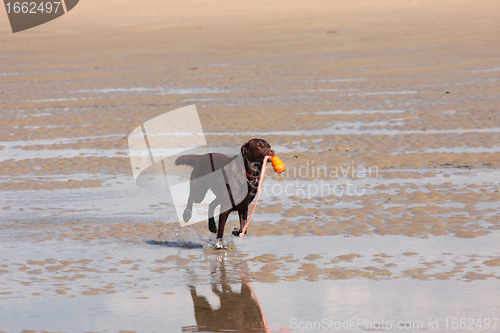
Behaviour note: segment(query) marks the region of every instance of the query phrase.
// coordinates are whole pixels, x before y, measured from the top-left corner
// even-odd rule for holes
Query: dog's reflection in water
[[[212,308],[206,297],[197,293],[196,287],[192,284],[188,286],[190,290],[194,306],[194,311],[197,327],[184,327],[183,332],[218,332],[222,331],[253,332],[269,332],[262,311],[250,285],[246,278],[238,278],[241,283],[241,287],[239,292],[232,292],[231,283],[234,287],[235,282],[235,278],[229,279],[226,275],[225,263],[220,261],[219,265],[212,270],[213,281],[211,285],[211,290],[220,300],[220,308]]]

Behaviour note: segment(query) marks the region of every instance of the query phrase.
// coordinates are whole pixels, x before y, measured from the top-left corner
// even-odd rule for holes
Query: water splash
[[[215,248],[216,240],[216,236],[211,234],[206,237],[200,236],[193,228],[189,227],[190,228],[183,228],[180,233],[174,234],[167,234],[165,230],[161,232],[157,239],[144,241],[146,243],[152,245],[157,245],[169,247],[188,248],[201,248],[205,249],[210,248]],[[226,247],[234,247],[234,242],[231,236],[228,238],[224,238],[223,242]],[[164,240],[161,239],[168,238]]]

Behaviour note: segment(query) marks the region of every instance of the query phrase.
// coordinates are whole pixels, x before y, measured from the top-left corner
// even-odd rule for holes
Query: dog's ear
[[[246,157],[250,146],[250,144],[251,143],[247,142],[241,147],[241,152],[243,157]]]

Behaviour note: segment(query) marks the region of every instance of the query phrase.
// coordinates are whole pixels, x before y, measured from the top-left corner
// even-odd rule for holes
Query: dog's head
[[[267,156],[274,156],[274,151],[266,140],[254,138],[245,143],[241,148],[242,155],[248,162],[253,163],[262,163],[266,155]]]

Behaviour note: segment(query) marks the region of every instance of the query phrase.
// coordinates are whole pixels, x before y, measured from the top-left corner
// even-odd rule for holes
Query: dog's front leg
[[[248,213],[247,209],[240,209],[238,211],[240,223],[240,225],[239,229],[235,227],[232,233],[234,236],[239,236],[243,229],[247,221]],[[246,235],[246,232],[245,233]]]
[[[223,239],[225,225],[231,211],[227,210],[228,211],[221,212],[219,216],[218,229],[217,233],[216,248],[219,249],[226,249],[223,245],[222,239]],[[222,206],[221,209],[222,211]]]

